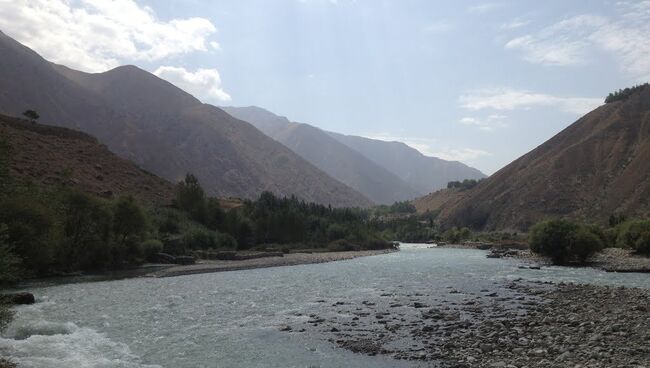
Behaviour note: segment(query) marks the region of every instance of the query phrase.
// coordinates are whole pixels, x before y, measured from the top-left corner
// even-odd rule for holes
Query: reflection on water
[[[15,320],[0,341],[0,355],[7,355],[25,367],[141,367],[145,366],[184,367],[405,367],[413,365],[384,358],[360,356],[335,347],[316,334],[279,332],[279,326],[302,321],[304,315],[332,313],[331,303],[342,300],[354,302],[377,299],[385,291],[416,292],[425,291],[430,295],[447,294],[448,286],[460,290],[501,289],[504,280],[519,278],[553,281],[566,281],[650,287],[650,274],[612,274],[590,269],[548,267],[541,270],[520,270],[516,261],[485,258],[484,251],[437,248],[421,245],[403,247],[401,252],[332,263],[195,275],[161,279],[133,279],[105,282],[62,285],[30,289],[40,302],[32,306],[20,307]]]

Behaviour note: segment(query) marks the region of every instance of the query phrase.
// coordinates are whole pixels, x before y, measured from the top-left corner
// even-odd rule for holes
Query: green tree
[[[40,117],[40,116],[35,110],[31,110],[31,109],[23,112],[23,116],[24,116],[29,119],[32,123],[35,123]]]
[[[189,214],[192,219],[199,222],[204,223],[206,215],[206,203],[204,191],[200,185],[198,180],[193,174],[187,174],[184,180],[178,183],[176,190],[176,201],[179,209]]]
[[[118,199],[113,209],[114,219],[113,223],[114,233],[117,239],[119,247],[117,250],[114,258],[119,260],[128,257],[133,261],[133,257],[142,257],[142,251],[139,246],[147,228],[147,217],[144,211],[136,201],[130,196],[126,196]]]
[[[68,194],[64,207],[64,239],[58,255],[58,263],[63,267],[71,271],[79,269],[90,270],[105,267],[111,263],[111,244],[113,216],[107,205],[100,199],[78,191],[73,191]]]
[[[8,240],[14,247],[15,253],[21,257],[27,269],[40,273],[45,273],[51,266],[53,262],[53,252],[52,245],[55,241],[53,234],[55,222],[55,216],[53,211],[39,202],[29,197],[15,197],[0,202],[0,222],[8,225]]]
[[[583,264],[589,257],[603,248],[603,242],[600,236],[592,231],[588,226],[572,222],[567,220],[558,219],[540,222],[531,228],[530,239],[530,246],[532,251],[545,256],[550,257],[554,264],[564,265],[570,262],[576,261]]]

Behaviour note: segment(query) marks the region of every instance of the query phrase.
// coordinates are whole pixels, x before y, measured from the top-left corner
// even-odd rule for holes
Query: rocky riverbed
[[[551,284],[518,280],[510,282],[499,288],[468,293],[450,288],[447,296],[435,296],[424,293],[402,294],[393,292],[382,294],[379,300],[369,300],[353,304],[343,300],[332,302],[332,313],[306,316],[303,324],[281,326],[282,330],[291,333],[316,332],[337,346],[360,354],[389,356],[394,359],[421,361],[425,366],[458,367],[650,367],[650,291],[644,289],[568,284]]]

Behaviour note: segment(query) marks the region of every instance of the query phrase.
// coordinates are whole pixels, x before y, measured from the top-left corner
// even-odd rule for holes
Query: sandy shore
[[[281,257],[273,257],[234,261],[202,260],[193,265],[176,265],[154,271],[143,275],[149,277],[169,277],[193,274],[219,272],[273,267],[321,263],[352,259],[360,257],[371,256],[395,252],[395,250],[371,250],[367,251],[326,252],[320,253],[294,253],[286,254]]]
[[[380,299],[355,303],[340,301],[333,304],[336,314],[312,315],[302,324],[279,328],[290,333],[316,331],[335,345],[357,353],[372,355],[385,355],[397,360],[415,360],[429,362],[435,366],[462,368],[560,367],[581,368],[645,368],[650,367],[650,320],[647,316],[650,300],[650,291],[641,289],[567,284],[552,284],[517,281],[505,284],[500,288],[478,292],[449,290],[449,296],[433,299],[425,292],[400,295],[395,293],[382,294]]]

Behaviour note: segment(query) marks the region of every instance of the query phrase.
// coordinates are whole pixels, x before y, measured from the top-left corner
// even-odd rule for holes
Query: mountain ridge
[[[4,92],[0,96],[0,112],[15,116],[28,109],[38,110],[43,122],[84,131],[96,137],[113,152],[172,182],[182,179],[188,171],[197,176],[208,193],[215,196],[253,198],[267,190],[282,196],[294,195],[304,200],[334,206],[366,207],[372,204],[366,197],[332,178],[287,148],[268,137],[246,122],[234,118],[215,106],[204,104],[172,84],[134,66],[122,66],[103,73],[91,74],[52,64],[30,49],[3,34],[0,37],[0,84]]]
[[[356,151],[342,144],[331,137],[324,131],[308,124],[290,122],[287,118],[277,115],[258,107],[223,107],[225,111],[236,117],[249,122],[270,137],[290,148],[299,155],[333,177],[365,195],[376,203],[387,204],[414,198],[421,194],[396,176],[375,163]]]
[[[548,217],[567,217],[585,221],[605,223],[611,214],[620,213],[630,216],[646,216],[650,214],[650,88],[644,88],[624,100],[608,103],[590,112],[539,146],[514,161],[477,185],[466,193],[447,202],[440,212],[439,222],[445,226],[471,226],[478,229],[505,229],[526,230],[534,223]]]

